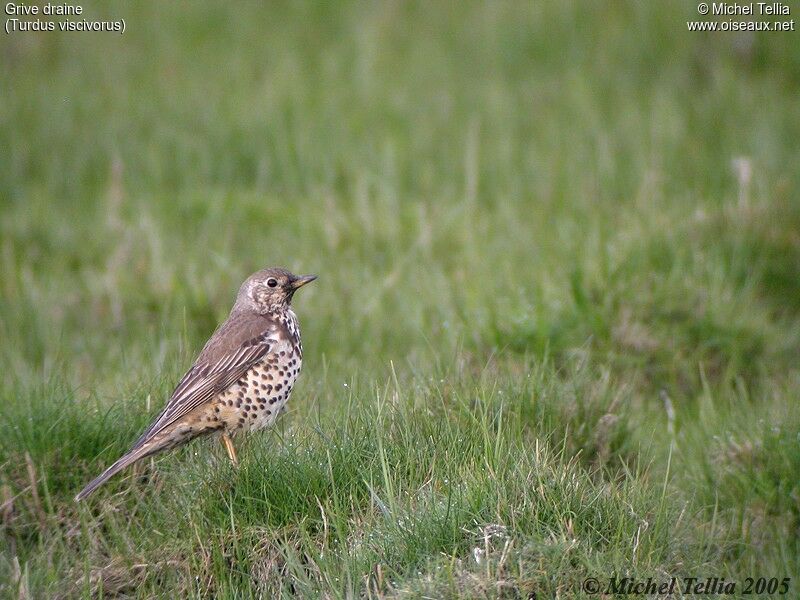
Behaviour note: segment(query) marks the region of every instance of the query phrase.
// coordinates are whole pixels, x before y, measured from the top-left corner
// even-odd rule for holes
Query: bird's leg
[[[223,433],[221,438],[230,459],[234,467],[238,467],[238,461],[234,445],[231,438],[228,433]]]

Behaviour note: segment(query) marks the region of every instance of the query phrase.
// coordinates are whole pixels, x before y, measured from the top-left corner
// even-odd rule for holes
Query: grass
[[[800,579],[800,369],[800,150],[800,48],[790,32],[749,36],[689,34],[684,23],[697,11],[692,3],[365,3],[184,6],[89,2],[83,15],[126,19],[126,34],[18,34],[2,37],[0,124],[0,360],[0,596],[17,598],[60,597],[580,597],[585,578],[720,576],[741,583],[747,577],[792,577],[792,595]],[[270,264],[321,275],[294,300],[303,328],[306,361],[290,409],[275,430],[237,442],[243,466],[234,472],[221,449],[203,440],[130,470],[78,507],[73,494],[127,448],[156,413],[217,323],[225,317],[238,285],[250,272]]]

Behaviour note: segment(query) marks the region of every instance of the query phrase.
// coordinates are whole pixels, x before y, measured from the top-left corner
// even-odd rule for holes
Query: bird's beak
[[[290,286],[294,291],[301,287],[317,279],[317,275],[307,275],[305,276],[301,276],[297,277],[291,281]]]

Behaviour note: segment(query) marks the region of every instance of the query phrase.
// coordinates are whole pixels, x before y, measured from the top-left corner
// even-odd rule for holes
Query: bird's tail
[[[92,481],[82,490],[76,495],[75,500],[77,502],[81,501],[91,494],[100,486],[120,471],[131,465],[137,461],[145,457],[160,451],[164,448],[161,444],[153,443],[147,443],[137,447],[136,446],[120,458],[110,466],[101,474]]]

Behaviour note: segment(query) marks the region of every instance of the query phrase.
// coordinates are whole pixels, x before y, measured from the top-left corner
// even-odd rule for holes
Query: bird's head
[[[250,276],[242,285],[238,294],[234,309],[245,310],[253,310],[261,314],[281,312],[288,308],[295,291],[304,285],[316,279],[316,275],[297,276],[285,269],[276,267],[259,271]]]

